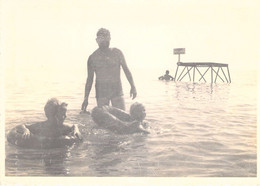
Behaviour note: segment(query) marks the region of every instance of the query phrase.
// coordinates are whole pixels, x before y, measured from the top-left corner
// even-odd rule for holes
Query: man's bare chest
[[[118,66],[120,66],[120,62],[119,59],[112,55],[99,55],[101,56],[96,56],[92,59],[93,67],[95,68],[99,68],[103,67],[106,68],[110,68]]]

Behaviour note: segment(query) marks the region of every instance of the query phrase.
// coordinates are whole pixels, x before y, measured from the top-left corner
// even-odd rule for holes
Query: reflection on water
[[[6,163],[7,171],[13,175],[21,176],[36,175],[53,175],[51,176],[68,175],[69,173],[69,168],[66,166],[66,162],[69,161],[71,155],[70,150],[71,149],[65,149],[37,150],[16,148],[12,147],[8,147],[7,151],[8,151],[6,158]]]
[[[6,143],[6,176],[136,176],[170,176],[174,177],[191,176],[232,177],[237,176],[252,177],[256,176],[256,82],[248,79],[244,82],[222,83],[214,84],[204,83],[181,82],[149,80],[137,81],[138,97],[135,101],[142,102],[146,107],[147,117],[150,127],[150,134],[118,135],[108,131],[98,128],[88,115],[78,114],[81,102],[78,98],[85,84],[79,85],[69,81],[65,87],[62,83],[55,83],[55,91],[69,87],[65,92],[61,91],[60,99],[69,103],[68,112],[66,122],[73,124],[78,124],[84,138],[83,142],[70,148],[61,148],[45,150],[22,149]],[[26,96],[33,90],[20,87],[14,87],[7,93],[6,106],[6,133],[15,126],[22,123],[44,120],[43,109],[38,106],[43,105],[47,99],[40,98],[40,93],[36,92],[30,99]],[[96,100],[92,91],[89,108],[93,108]],[[126,93],[125,98],[128,109],[133,102]],[[123,89],[128,90],[129,86]],[[18,101],[14,101],[14,96]]]

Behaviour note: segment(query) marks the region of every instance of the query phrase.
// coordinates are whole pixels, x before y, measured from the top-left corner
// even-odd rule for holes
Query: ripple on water
[[[30,150],[17,148],[6,143],[6,175],[11,176],[113,176],[167,176],[171,177],[194,176],[216,177],[237,176],[256,176],[257,155],[256,150],[257,111],[255,81],[245,82],[246,86],[242,82],[229,84],[220,83],[216,84],[184,82],[169,82],[153,81],[148,75],[145,81],[138,81],[139,92],[138,97],[134,101],[142,102],[146,107],[148,120],[151,134],[145,135],[138,134],[132,135],[118,135],[98,127],[92,120],[90,115],[84,114],[79,114],[82,100],[77,96],[83,94],[80,87],[84,87],[84,82],[77,86],[74,82],[58,82],[48,85],[49,82],[44,82],[48,89],[44,88],[44,96],[39,82],[29,81],[33,86],[11,86],[7,92],[5,126],[6,132],[18,124],[45,120],[43,109],[46,100],[41,100],[53,92],[69,103],[67,122],[71,124],[78,124],[84,139],[82,143],[69,149]],[[88,110],[96,105],[95,91],[92,91],[89,100]],[[133,102],[125,93],[127,111]],[[249,74],[243,78],[244,82]],[[37,94],[31,94],[34,90]],[[123,89],[128,90],[129,86]]]

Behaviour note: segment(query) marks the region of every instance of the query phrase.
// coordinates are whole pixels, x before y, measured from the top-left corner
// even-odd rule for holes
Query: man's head
[[[48,120],[52,120],[56,119],[58,123],[63,123],[66,117],[67,105],[69,104],[62,102],[64,103],[60,103],[58,99],[54,98],[52,98],[48,100],[44,108],[45,114],[48,119]]]
[[[169,74],[169,70],[166,70],[166,74]]]
[[[138,121],[142,121],[144,120],[146,116],[145,108],[141,103],[135,102],[137,103],[132,104],[130,108],[130,113],[131,117]]]
[[[48,100],[44,108],[45,114],[48,119],[49,120],[53,119],[56,115],[57,114],[58,108],[60,104],[59,100],[55,98],[52,98]]]
[[[97,33],[97,37],[96,40],[99,46],[99,48],[104,49],[109,47],[110,43],[110,34],[109,30],[108,30],[104,28],[100,28]]]

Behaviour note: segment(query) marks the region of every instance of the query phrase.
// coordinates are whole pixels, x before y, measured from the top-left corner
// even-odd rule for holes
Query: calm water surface
[[[62,77],[50,80],[43,78],[37,81],[32,78],[26,78],[26,73],[15,79],[6,82],[6,104],[5,129],[6,135],[10,129],[19,124],[35,122],[45,120],[43,109],[47,99],[54,96],[68,103],[68,112],[66,122],[74,124],[78,124],[84,138],[84,142],[69,148],[43,149],[23,149],[6,143],[6,157],[5,172],[6,176],[136,176],[158,176],[181,177],[187,176],[212,177],[231,177],[236,176],[256,177],[257,163],[256,141],[257,113],[257,88],[256,73],[250,72],[235,72],[231,75],[233,82],[229,84],[220,82],[216,84],[184,82],[165,82],[157,80],[161,73],[154,73],[150,76],[148,72],[142,76],[134,75],[138,92],[138,97],[135,101],[141,102],[146,106],[147,114],[147,120],[150,126],[150,134],[118,135],[111,132],[98,128],[88,115],[79,113],[83,95],[85,77],[80,81],[75,78],[70,81],[62,81]],[[129,84],[123,81],[127,109],[134,102],[129,97]],[[90,96],[89,110],[95,106],[94,87]]]

